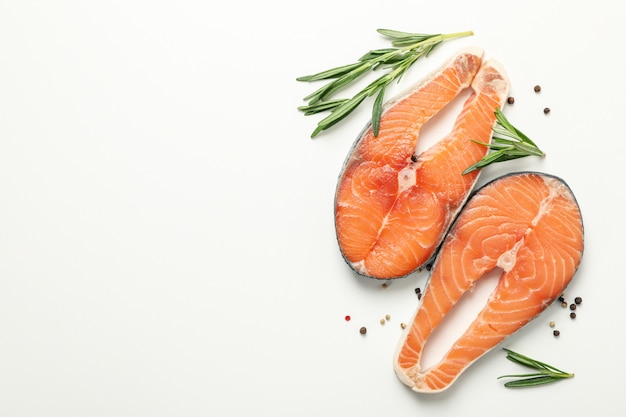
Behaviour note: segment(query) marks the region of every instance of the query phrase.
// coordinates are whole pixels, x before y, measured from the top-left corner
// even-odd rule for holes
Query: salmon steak
[[[335,198],[335,225],[338,243],[343,257],[353,270],[361,275],[379,279],[390,279],[403,277],[421,268],[431,259],[449,227],[477,181],[479,170],[462,176],[464,170],[484,157],[489,151],[488,147],[474,142],[490,143],[495,122],[495,109],[503,106],[509,90],[509,80],[501,65],[492,60],[482,61],[483,51],[477,48],[466,48],[455,55],[445,64],[399,97],[386,105],[381,116],[379,132],[375,137],[370,123],[361,133],[350,150],[339,176]],[[471,87],[471,91],[449,133],[427,150],[417,156],[416,148],[421,129],[424,125],[462,92]]]
[[[435,260],[421,303],[412,320],[403,333],[394,356],[394,368],[398,378],[415,392],[436,393],[446,389],[475,361],[535,318],[562,294],[577,270],[583,254],[583,222],[579,206],[570,188],[563,180],[551,175],[533,172],[522,172],[506,175],[494,180],[479,189],[469,200],[450,229]],[[420,369],[420,358],[430,335],[466,292],[472,289],[477,280],[492,270],[501,271],[498,282],[483,308],[474,320],[438,363],[424,370]]]

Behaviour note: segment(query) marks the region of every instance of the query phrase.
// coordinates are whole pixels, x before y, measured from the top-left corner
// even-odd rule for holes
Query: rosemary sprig
[[[520,354],[508,349],[504,348],[507,353],[507,359],[524,366],[532,368],[537,370],[537,372],[524,374],[513,374],[500,376],[498,379],[505,378],[520,378],[505,383],[504,387],[517,388],[541,385],[558,381],[560,380],[574,377],[574,374],[565,372],[555,367]]]
[[[296,81],[311,82],[325,80],[332,80],[303,99],[308,101],[308,105],[297,108],[306,115],[312,115],[330,110],[330,114],[320,121],[311,136],[313,138],[323,131],[331,127],[346,117],[362,103],[366,98],[376,95],[372,111],[372,125],[374,136],[378,136],[385,92],[388,85],[395,80],[399,82],[406,70],[410,67],[421,57],[426,57],[438,46],[446,40],[474,35],[472,31],[444,34],[431,34],[411,33],[379,28],[377,32],[391,40],[392,47],[372,50],[363,55],[357,62],[306,76],[298,77]],[[390,69],[387,73],[374,80],[351,98],[333,99],[332,96],[338,91],[355,82],[366,74],[379,69]]]
[[[529,137],[512,125],[499,108],[496,108],[495,112],[496,118],[496,123],[492,130],[496,134],[501,136],[493,136],[491,144],[473,140],[474,142],[488,147],[495,152],[489,153],[479,161],[466,169],[462,174],[464,175],[494,163],[501,162],[533,155],[543,157],[545,155]]]

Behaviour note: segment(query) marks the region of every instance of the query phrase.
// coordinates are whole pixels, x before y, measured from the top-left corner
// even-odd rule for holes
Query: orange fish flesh
[[[475,193],[467,203],[447,235],[436,258],[422,301],[412,321],[403,334],[394,357],[394,369],[400,380],[417,392],[433,393],[445,390],[475,361],[536,317],[562,293],[576,272],[583,254],[583,224],[580,209],[575,198],[567,184],[559,178],[543,173],[524,172],[507,175],[490,182]],[[469,327],[437,364],[425,370],[420,369],[420,358],[430,335],[465,293],[487,272],[499,268],[502,272],[497,285],[484,307]]]
[[[450,225],[478,179],[479,170],[463,176],[463,171],[486,155],[490,149],[471,140],[490,143],[495,122],[495,109],[503,106],[509,90],[509,80],[501,65],[492,60],[482,61],[483,50],[468,48],[459,52],[447,63],[401,97],[388,104],[382,114],[378,136],[374,136],[371,126],[364,129],[350,151],[339,177],[335,201],[335,221],[337,238],[342,255],[353,270],[362,275],[380,279],[402,278],[424,266],[432,257]],[[422,154],[416,156],[416,149],[421,127],[471,85],[472,90],[449,134]]]

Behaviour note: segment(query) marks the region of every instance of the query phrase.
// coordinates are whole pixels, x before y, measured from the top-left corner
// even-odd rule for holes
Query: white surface
[[[580,416],[594,414],[598,403],[606,409],[622,409],[624,293],[624,111],[623,31],[626,5],[618,1],[528,1],[509,6],[499,1],[320,1],[311,3],[263,2],[150,1],[26,1],[0,3],[0,416],[319,416],[323,415],[396,416],[436,415],[529,416],[554,411]],[[350,62],[369,49],[388,45],[375,31],[378,27],[429,33],[474,30],[475,36],[447,43],[406,75],[401,87],[419,79],[460,47],[478,44],[508,70],[516,103],[505,110],[508,117],[548,152],[546,159],[524,159],[484,171],[482,182],[508,171],[532,168],[566,179],[579,200],[585,220],[586,248],[581,266],[567,293],[585,298],[575,322],[556,304],[505,344],[513,349],[577,373],[574,379],[535,389],[508,391],[495,377],[520,370],[498,348],[477,362],[446,393],[430,396],[416,395],[401,384],[392,371],[391,360],[403,320],[408,320],[417,306],[414,287],[423,287],[427,276],[416,274],[382,289],[379,282],[354,277],[340,256],[335,240],[332,210],[337,175],[352,141],[367,120],[370,104],[316,140],[308,139],[319,117],[305,117],[295,109],[314,86],[294,81],[296,77]],[[562,336],[553,338],[548,321],[556,320]],[[392,319],[383,327],[377,321],[387,313]],[[544,87],[540,95],[531,91],[536,83]],[[364,324],[369,330],[364,338],[357,329]]]

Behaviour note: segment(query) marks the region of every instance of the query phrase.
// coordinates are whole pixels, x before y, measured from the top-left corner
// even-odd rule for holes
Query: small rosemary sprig
[[[319,122],[311,137],[315,137],[321,132],[331,127],[346,117],[362,103],[366,98],[376,95],[372,111],[372,125],[374,136],[378,136],[385,92],[388,85],[395,80],[399,82],[402,76],[419,58],[428,56],[436,47],[446,40],[473,35],[472,31],[444,34],[431,34],[411,33],[379,28],[377,32],[391,40],[392,47],[372,50],[368,52],[354,63],[338,67],[315,74],[306,76],[298,77],[296,81],[310,82],[322,80],[332,80],[303,99],[308,101],[308,105],[297,108],[306,115],[311,115],[327,111],[332,112]],[[387,73],[374,80],[351,98],[343,98],[337,99],[331,98],[335,93],[359,79],[369,72],[377,70],[382,68],[389,69]]]
[[[527,136],[518,129],[512,125],[499,108],[496,108],[495,112],[496,118],[496,123],[492,130],[497,135],[501,135],[501,137],[494,135],[490,144],[473,140],[474,142],[488,147],[495,152],[489,153],[478,162],[467,168],[462,174],[464,175],[491,164],[524,157],[532,155],[544,157],[545,153],[539,149],[535,143]]]
[[[505,383],[504,386],[510,388],[518,388],[541,385],[558,381],[560,380],[574,377],[574,374],[565,372],[555,367],[528,357],[520,354],[508,349],[504,348],[507,353],[507,359],[524,366],[535,369],[539,372],[524,374],[514,374],[501,376],[497,379],[506,378],[520,378]]]

